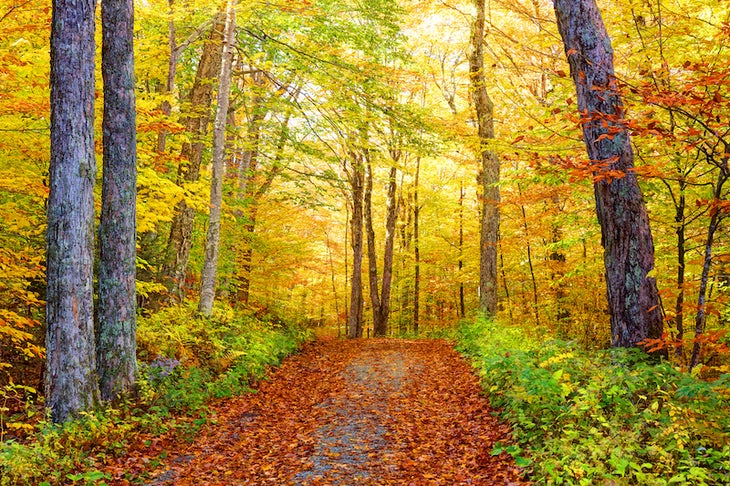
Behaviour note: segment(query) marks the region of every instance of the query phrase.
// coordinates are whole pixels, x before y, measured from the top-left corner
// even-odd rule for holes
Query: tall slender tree
[[[381,302],[379,288],[377,262],[377,255],[375,241],[375,233],[372,214],[372,205],[373,173],[371,155],[366,149],[364,152],[365,166],[365,185],[363,194],[364,218],[365,229],[367,245],[368,267],[369,290],[373,319],[373,328],[374,334],[378,334],[383,326],[381,319]],[[384,330],[381,335],[385,335]]]
[[[50,41],[51,47],[50,95],[51,109],[51,147],[49,173],[49,193],[47,211],[47,237],[46,352],[45,399],[53,421],[62,423],[82,411],[95,407],[99,400],[94,343],[93,302],[94,222],[93,190],[96,174],[94,145],[95,43],[95,0],[54,0]]]
[[[352,238],[351,243],[353,254],[353,260],[351,286],[350,309],[348,314],[347,331],[348,338],[362,338],[363,330],[362,316],[363,312],[362,264],[363,256],[363,216],[364,166],[362,155],[353,149],[349,155],[350,166],[347,171],[351,193],[352,216],[350,224]]]
[[[111,401],[134,386],[136,367],[136,310],[135,287],[136,252],[136,129],[133,43],[134,5],[132,0],[101,0],[102,37],[102,73],[104,84],[102,205],[99,232],[100,258],[99,262],[96,349],[99,384],[102,399]]]
[[[379,336],[385,336],[388,330],[391,305],[391,295],[393,272],[393,259],[396,227],[398,211],[398,201],[396,197],[397,191],[397,169],[395,165],[390,168],[389,175],[388,188],[386,204],[386,228],[383,258],[383,271],[380,304],[380,326],[374,329],[374,335]],[[390,151],[394,164],[398,163],[400,158],[400,150],[395,148]]]
[[[595,0],[555,0],[554,4],[559,30],[570,67],[570,72],[576,88],[578,109],[582,116],[582,130],[595,181],[594,186],[597,214],[602,233],[612,345],[619,347],[633,347],[646,338],[661,338],[663,325],[656,282],[649,274],[654,267],[654,247],[645,205],[634,169],[634,156],[629,135],[624,118],[624,109],[615,78],[611,43]]]
[[[225,26],[222,16],[218,14],[209,37],[203,48],[193,85],[188,96],[190,106],[184,124],[191,140],[184,143],[181,152],[181,161],[178,168],[177,183],[182,186],[199,179],[205,138],[207,134],[213,95],[214,80],[220,73],[224,30]],[[194,208],[182,200],[177,204],[170,231],[162,273],[166,284],[175,298],[182,300],[185,290],[185,279],[192,242],[192,234],[195,212]]]
[[[234,48],[235,24],[235,0],[228,0],[226,15],[225,33],[217,100],[217,109],[214,127],[213,154],[210,199],[209,219],[205,250],[205,260],[201,278],[201,289],[198,310],[202,315],[211,315],[215,296],[218,259],[220,249],[220,232],[222,208],[222,197],[224,170],[225,142],[225,131],[227,122]]]
[[[484,39],[486,14],[485,0],[474,0],[476,7],[476,14],[472,27],[469,60],[469,71],[472,96],[477,119],[478,137],[479,180],[481,187],[480,262],[480,289],[479,308],[485,315],[495,315],[497,310],[497,248],[499,228],[499,208],[500,196],[499,189],[500,163],[496,154],[489,146],[490,140],[494,139],[494,106],[486,88],[486,77],[484,71]]]

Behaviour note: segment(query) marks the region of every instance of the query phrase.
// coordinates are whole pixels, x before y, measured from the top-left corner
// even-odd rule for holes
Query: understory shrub
[[[105,484],[106,476],[98,470],[106,456],[123,454],[140,433],[157,435],[171,431],[192,438],[199,427],[206,423],[206,403],[213,398],[226,397],[247,392],[253,381],[264,377],[267,367],[278,363],[309,337],[309,331],[276,323],[264,322],[251,316],[219,306],[209,318],[197,317],[194,306],[167,308],[151,317],[140,318],[138,324],[138,342],[139,374],[137,382],[137,394],[114,408],[86,413],[77,419],[62,425],[56,425],[43,421],[36,425],[37,431],[28,441],[9,440],[0,442],[0,486],[26,484]]]
[[[585,352],[572,343],[558,340],[542,342],[527,338],[521,329],[478,319],[460,328],[457,347],[464,354],[471,358],[483,381],[483,386],[492,403],[512,425],[515,444],[495,447],[493,453],[509,452],[537,484],[617,484],[665,485],[678,484],[707,485],[730,484],[730,374],[710,382],[676,370],[667,363],[651,362],[642,351],[631,349],[616,349],[597,352]]]

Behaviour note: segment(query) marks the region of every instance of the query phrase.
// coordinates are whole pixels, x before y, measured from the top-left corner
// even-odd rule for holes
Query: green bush
[[[569,342],[559,341],[538,342],[525,338],[521,330],[478,319],[461,327],[458,340],[458,349],[472,359],[483,380],[484,387],[492,402],[512,425],[515,444],[495,446],[494,454],[504,451],[512,454],[538,484],[633,484],[652,485],[691,484],[695,485],[730,484],[730,374],[711,383],[676,370],[666,363],[650,363],[641,351],[621,349],[588,353]]]

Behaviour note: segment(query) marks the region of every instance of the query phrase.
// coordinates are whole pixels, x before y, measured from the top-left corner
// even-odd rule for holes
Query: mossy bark
[[[599,11],[594,0],[555,0],[555,8],[559,30],[563,40],[572,78],[576,87],[579,111],[582,117],[583,136],[592,166],[597,215],[601,228],[607,286],[608,307],[610,315],[612,345],[618,347],[633,347],[646,338],[661,338],[663,325],[656,282],[650,273],[654,267],[654,248],[646,209],[634,170],[634,156],[625,120],[623,103],[619,93],[613,67],[613,50]]]
[[[98,300],[96,338],[97,369],[102,400],[114,400],[121,394],[131,390],[134,385],[136,369],[136,303],[135,286],[136,264],[136,120],[133,46],[134,6],[132,0],[103,0],[101,9],[102,25],[102,74],[104,81],[103,158],[102,205],[99,233],[100,256],[98,282]]]
[[[45,399],[53,421],[64,422],[81,412],[95,407],[99,400],[94,347],[93,300],[94,226],[94,202],[93,191],[96,175],[94,143],[95,55],[95,0],[54,0],[51,33],[51,94],[51,147],[49,173],[49,191],[47,211],[47,237],[46,352]]]

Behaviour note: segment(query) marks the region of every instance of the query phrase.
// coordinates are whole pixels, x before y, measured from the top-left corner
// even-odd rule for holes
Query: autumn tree
[[[481,227],[480,238],[480,310],[485,314],[494,316],[497,311],[497,244],[499,232],[499,160],[496,153],[489,146],[490,140],[494,139],[494,105],[487,91],[484,63],[485,0],[475,0],[476,14],[472,27],[469,60],[469,72],[473,101],[477,119],[478,139],[479,180],[482,193]]]
[[[189,109],[185,116],[184,125],[190,139],[183,144],[181,151],[181,161],[178,167],[176,184],[183,186],[198,181],[208,127],[213,96],[213,82],[219,74],[222,54],[224,22],[219,14],[215,20],[208,39],[204,45],[193,84],[188,95]],[[173,296],[182,299],[185,288],[185,280],[192,241],[193,224],[196,211],[191,203],[183,199],[177,204],[172,222],[163,265],[161,273]]]
[[[200,297],[198,311],[204,315],[210,315],[212,311],[216,288],[217,269],[221,238],[220,232],[223,198],[224,159],[225,153],[225,132],[228,115],[235,32],[235,0],[229,0],[226,11],[225,32],[217,99],[217,109],[214,127],[213,153],[208,230],[205,245],[205,261],[202,274]]]
[[[135,381],[136,363],[136,297],[135,293],[136,257],[136,143],[135,88],[133,46],[133,33],[134,19],[133,2],[128,0],[102,0],[102,72],[104,84],[102,208],[99,231],[99,262],[96,340],[97,363],[101,396],[105,400],[115,399],[119,394],[130,391]]]
[[[95,55],[95,2],[91,0],[73,2],[54,0],[51,30],[51,152],[49,172],[49,193],[47,211],[47,232],[46,381],[45,401],[55,422],[63,422],[83,411],[93,408],[99,400],[94,343],[93,302],[94,228],[94,204],[93,191],[96,174],[94,145]]]
[[[648,338],[660,338],[662,334],[662,318],[656,282],[649,274],[654,267],[654,249],[646,210],[635,172],[633,151],[624,116],[624,109],[614,73],[611,43],[594,0],[555,0],[555,11],[576,92],[584,139],[592,166],[597,213],[602,232],[608,301],[611,324],[612,345],[622,347],[631,347]]]
[[[351,207],[349,226],[351,234],[352,262],[352,271],[350,295],[350,305],[347,323],[347,338],[359,338],[363,336],[363,310],[364,304],[363,291],[363,250],[364,246],[363,235],[365,212],[365,203],[366,155],[362,148],[354,147],[349,148],[343,167],[349,185],[348,202]]]

